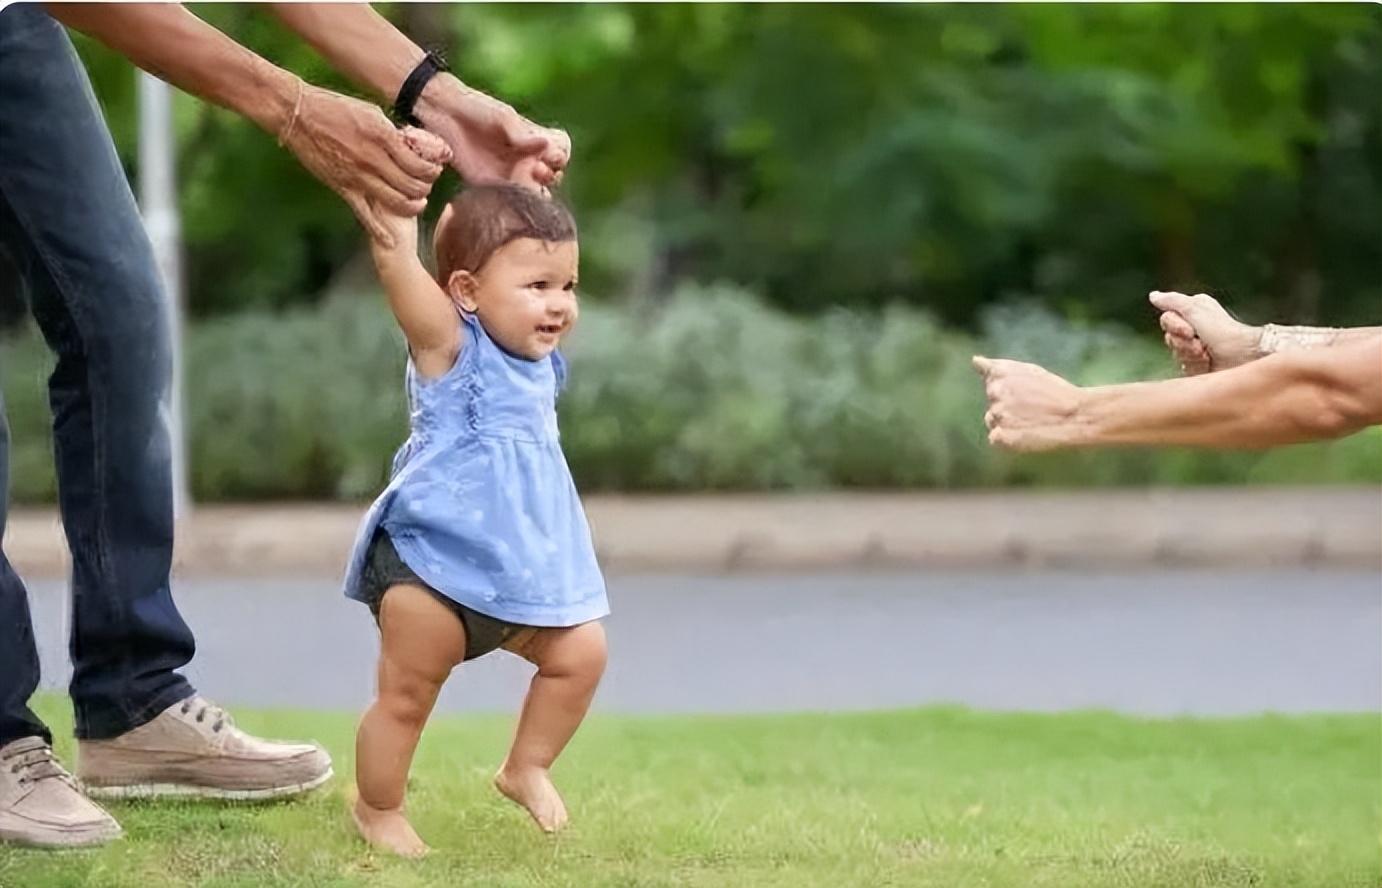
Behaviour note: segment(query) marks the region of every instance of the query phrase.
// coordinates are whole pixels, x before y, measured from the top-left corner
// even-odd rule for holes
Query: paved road
[[[619,576],[612,578],[611,669],[595,705],[609,712],[721,712],[885,708],[954,701],[986,709],[1059,710],[1092,706],[1151,715],[1382,710],[1382,578],[1374,571],[1276,571],[1266,572],[960,572],[702,576]],[[184,581],[178,598],[200,638],[201,650],[189,673],[199,686],[225,704],[355,709],[368,700],[376,641],[366,609],[337,597],[333,581]],[[449,711],[513,710],[526,683],[526,665],[502,652],[462,668],[444,692],[440,707]],[[66,683],[66,595],[61,583],[34,582],[35,617],[48,688]]]

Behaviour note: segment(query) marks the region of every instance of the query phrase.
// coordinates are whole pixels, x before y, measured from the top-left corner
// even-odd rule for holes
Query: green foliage
[[[1031,485],[1065,486],[1211,483],[1382,482],[1382,428],[1332,444],[1289,448],[1267,455],[1176,451],[1105,451],[1017,457],[992,450],[984,440],[982,389],[969,361],[975,352],[1039,360],[1081,383],[1121,382],[1164,375],[1171,368],[1159,345],[1107,324],[1071,324],[1035,302],[995,308],[984,314],[978,339],[943,327],[927,314],[895,304],[877,313],[834,310],[810,319],[780,313],[732,286],[682,288],[658,307],[629,311],[588,304],[568,350],[574,372],[560,403],[564,448],[582,490],[749,490],[848,487],[944,488]],[[393,451],[406,435],[402,339],[380,299],[374,294],[333,299],[321,308],[276,315],[249,313],[197,323],[187,334],[186,406],[194,494],[203,501],[278,498],[368,498],[384,485]],[[39,343],[28,337],[7,344],[3,376],[12,427],[12,491],[19,500],[50,501],[54,492],[42,381],[50,361]]]
[[[1071,315],[1143,324],[1149,288],[1208,289],[1253,320],[1375,322],[1382,295],[1382,14],[1376,6],[1291,4],[783,5],[727,4],[398,5],[387,11],[418,42],[449,47],[459,73],[538,119],[568,127],[577,150],[566,188],[585,230],[585,277],[594,292],[666,292],[681,281],[731,280],[792,311],[908,303],[972,330],[985,306],[1025,296]],[[177,106],[192,309],[201,314],[311,299],[361,241],[349,211],[252,125],[183,97]],[[345,86],[313,53],[257,7],[202,5],[196,11],[278,62],[328,86]],[[123,155],[133,162],[133,96],[127,64],[82,41]]]

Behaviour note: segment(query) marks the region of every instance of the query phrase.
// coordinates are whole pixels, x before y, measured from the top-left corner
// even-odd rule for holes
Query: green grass
[[[1218,886],[1376,888],[1382,880],[1379,846],[1382,722],[1375,715],[1189,720],[1138,720],[1102,713],[1049,715],[983,714],[951,707],[887,713],[745,717],[593,718],[578,736],[555,775],[572,809],[573,826],[557,840],[541,836],[522,813],[490,792],[487,779],[506,746],[510,720],[496,717],[440,718],[428,729],[415,768],[411,804],[417,826],[436,851],[420,864],[380,858],[353,838],[345,812],[353,715],[240,712],[243,727],[274,736],[317,737],[335,753],[339,776],[330,789],[298,803],[258,806],[122,804],[112,808],[127,829],[127,839],[105,849],[56,855],[10,849],[0,850],[0,885],[10,888],[49,886],[555,886],[1024,886],[1117,888]],[[63,734],[70,723],[59,699],[45,698],[41,710]]]

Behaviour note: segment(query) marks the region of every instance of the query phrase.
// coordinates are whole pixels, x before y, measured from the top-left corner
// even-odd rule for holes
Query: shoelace
[[[230,716],[223,708],[219,707],[200,697],[192,697],[183,703],[180,710],[183,715],[187,715],[196,709],[195,721],[202,724],[210,714],[213,719],[212,732],[220,732],[224,728],[233,726],[233,722]]]
[[[23,749],[12,751],[0,759],[0,767],[6,767],[11,774],[20,774],[18,782],[22,787],[48,779],[60,779],[69,784],[74,784],[71,775],[58,763],[51,748],[45,744]]]

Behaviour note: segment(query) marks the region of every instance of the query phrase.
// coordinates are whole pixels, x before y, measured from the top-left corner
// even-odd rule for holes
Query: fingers
[[[529,189],[544,192],[550,180],[550,172],[538,157],[523,157],[516,162],[513,168],[512,177],[514,183]]]
[[[1211,356],[1203,341],[1194,336],[1186,337],[1168,333],[1164,335],[1163,339],[1168,348],[1179,361],[1209,362]]]
[[[570,158],[572,151],[572,144],[569,134],[560,128],[546,128],[546,134],[551,145],[550,151],[552,155],[544,158],[552,165],[554,169],[565,168]]]
[[[1165,341],[1174,358],[1178,363],[1182,374],[1188,376],[1200,375],[1210,372],[1212,364],[1210,355],[1203,345],[1199,340],[1180,340],[1167,336]]]
[[[376,182],[383,182],[392,193],[394,200],[426,200],[436,176],[440,175],[441,167],[423,159],[413,152],[401,138],[388,142],[389,159],[384,159],[368,172]],[[406,157],[415,169],[419,163],[424,172],[415,175],[407,170],[404,163],[394,161]]]
[[[1006,423],[1006,417],[1000,410],[991,409],[985,413],[984,420],[987,433],[987,440],[990,445],[999,449],[1011,451],[1022,451],[1027,449],[1024,437],[1022,433],[1009,427]]]
[[[1164,334],[1163,340],[1168,348],[1179,361],[1208,361],[1210,356],[1202,341],[1193,337],[1183,337],[1171,334]]]
[[[559,182],[569,162],[571,154],[571,141],[569,135],[564,131],[557,129],[548,129],[547,133],[548,137],[548,147],[542,154],[542,160],[552,172],[554,177],[554,183]]]
[[[986,429],[992,433],[1002,424],[1004,417],[1003,402],[1006,392],[1002,379],[1002,369],[1000,365],[1007,362],[996,361],[982,356],[973,356],[972,363],[984,378],[985,395],[990,405],[983,418]]]
[[[1159,316],[1159,324],[1161,328],[1168,336],[1185,339],[1192,339],[1196,337],[1196,331],[1194,327],[1184,316],[1173,310],[1166,310]]]
[[[518,161],[514,166],[511,181],[522,186],[536,191],[545,197],[551,197],[551,189],[559,183],[561,178],[560,174],[554,174],[540,158],[532,157],[526,157]]]
[[[401,130],[402,137],[413,158],[424,161],[429,165],[425,173],[433,179],[440,174],[441,169],[452,162],[452,151],[449,145],[438,136],[420,128],[409,126]],[[417,167],[405,167],[412,175],[424,175],[417,171]]]
[[[554,185],[558,177],[557,172],[564,164],[564,157],[544,132],[525,121],[521,121],[518,132],[510,132],[511,149],[522,158],[515,166],[515,179],[526,186],[540,189]]]
[[[509,133],[512,150],[521,156],[532,158],[534,162],[523,169],[524,175],[529,181],[530,187],[549,188],[559,185],[571,156],[571,141],[569,135],[561,129],[539,127],[520,117]]]
[[[440,175],[442,164],[428,156],[425,152],[434,150],[434,147],[401,131],[396,131],[384,141],[387,151],[398,171],[410,179],[420,183],[427,187]]]
[[[524,170],[524,175],[530,185],[544,191],[559,184],[563,174],[553,170],[549,164],[541,158],[532,158],[520,161],[520,165]]]
[[[395,239],[389,229],[378,216],[374,209],[366,199],[357,194],[350,193],[342,196],[373,241],[387,248],[395,247]]]
[[[1199,338],[1196,328],[1177,310],[1165,309],[1159,319],[1159,324],[1164,333],[1163,340],[1178,363],[1183,374],[1188,376],[1199,375],[1209,372],[1211,368],[1211,356],[1203,341]],[[1180,304],[1187,307],[1180,299],[1161,299],[1164,304]],[[1152,297],[1183,296],[1184,294],[1153,293]],[[1193,297],[1184,297],[1189,301]]]
[[[357,202],[361,203],[368,208],[367,213],[372,217],[392,216],[410,218],[418,216],[426,209],[427,204],[426,197],[410,198],[401,194],[389,183],[379,178],[367,175],[362,177],[357,189],[351,192],[341,192],[347,201],[356,211],[357,216],[361,215]],[[361,216],[361,221],[365,222],[365,217]]]
[[[420,215],[427,207],[426,192],[420,197],[411,197],[396,190],[390,183],[378,178],[366,178],[362,184],[367,193],[366,198],[370,203],[378,206],[382,210],[399,216],[414,217]]]
[[[1195,337],[1183,337],[1167,333],[1163,339],[1172,356],[1179,364],[1181,370],[1184,375],[1199,375],[1211,371],[1212,357],[1203,342]]]

